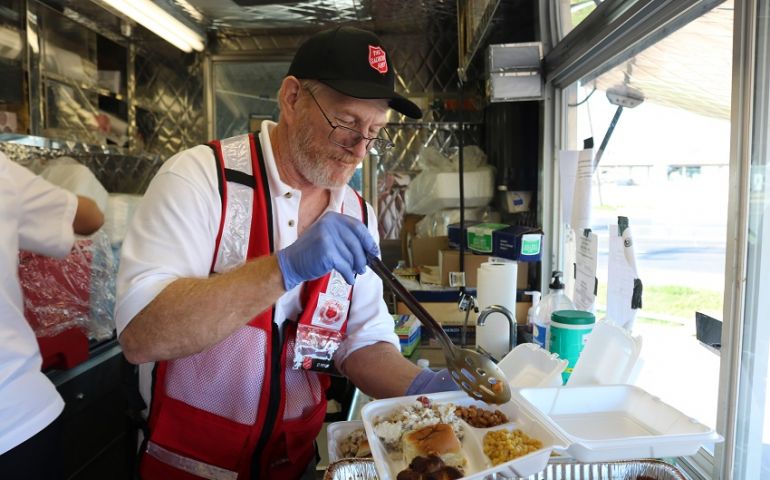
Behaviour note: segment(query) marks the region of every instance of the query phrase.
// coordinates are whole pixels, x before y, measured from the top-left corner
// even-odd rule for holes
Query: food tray
[[[635,480],[641,478],[652,480],[689,480],[676,466],[656,460],[640,460],[605,463],[593,463],[589,464],[566,462],[548,464],[543,472],[530,476],[525,480]],[[377,480],[375,464],[373,460],[359,460],[347,459],[330,464],[324,476],[324,480]],[[497,478],[502,480],[503,476],[498,474]]]
[[[447,392],[436,394],[426,395],[434,404],[449,403],[466,407],[472,405],[489,410],[498,409],[508,417],[509,423],[489,428],[475,428],[462,421],[464,436],[461,442],[468,463],[464,469],[467,479],[482,479],[496,473],[514,477],[528,476],[541,471],[546,467],[554,447],[566,448],[560,438],[533,417],[524,413],[512,402],[503,405],[493,406],[474,400],[463,392]],[[399,472],[407,467],[403,459],[392,457],[374,431],[374,426],[380,417],[387,417],[399,408],[412,404],[419,396],[408,396],[374,401],[364,406],[361,412],[367,436],[380,480],[395,480]],[[483,452],[482,441],[486,431],[506,429],[511,430],[518,428],[529,436],[540,440],[543,444],[543,448],[494,467]]]
[[[372,459],[343,459],[329,464],[322,480],[378,480],[375,464]]]
[[[363,421],[359,420],[354,421],[342,421],[330,423],[327,426],[327,443],[329,459],[330,463],[335,462],[344,458],[340,451],[340,447],[343,440],[350,434],[356,430],[364,428]]]
[[[722,442],[723,438],[712,429],[679,411],[638,387],[630,385],[600,385],[553,388],[525,388],[513,391],[513,400],[524,411],[532,415],[544,424],[568,446],[565,450],[569,456],[582,462],[601,462],[642,458],[658,458],[694,455],[703,444]]]

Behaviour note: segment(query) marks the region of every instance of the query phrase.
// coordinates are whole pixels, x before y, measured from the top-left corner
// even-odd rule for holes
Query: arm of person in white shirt
[[[104,224],[104,215],[95,202],[90,198],[78,195],[77,198],[77,207],[73,223],[73,229],[75,233],[82,235],[90,235],[99,229]]]
[[[385,342],[378,342],[352,352],[339,367],[341,372],[364,393],[375,398],[385,398],[405,395],[410,386],[422,369],[403,357],[401,353],[393,344]]]
[[[129,322],[119,337],[126,359],[136,364],[183,357],[199,352],[230,335],[249,320],[273,305],[284,292],[282,275],[275,255],[255,259],[225,273],[204,278],[180,278],[172,282]]]

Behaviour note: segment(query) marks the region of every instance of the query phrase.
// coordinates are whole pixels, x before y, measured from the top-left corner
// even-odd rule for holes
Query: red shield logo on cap
[[[382,74],[388,73],[388,68],[385,51],[379,46],[375,46],[369,45],[369,63],[372,68],[378,72]]]

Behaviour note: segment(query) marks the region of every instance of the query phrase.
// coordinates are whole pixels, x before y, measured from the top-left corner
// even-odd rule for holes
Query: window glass
[[[753,101],[751,160],[748,182],[748,218],[746,283],[743,327],[741,334],[740,368],[737,413],[737,428],[732,477],[743,479],[770,479],[770,385],[767,378],[770,367],[770,320],[770,256],[767,249],[770,244],[770,200],[768,177],[770,162],[770,143],[768,134],[770,123],[770,76],[767,51],[770,46],[770,5],[766,2],[759,2],[755,5],[757,22],[756,53],[756,76],[752,79],[755,87],[752,97]]]
[[[214,87],[216,138],[222,138],[257,131],[262,120],[267,119],[277,120],[278,110],[276,95],[288,68],[288,62],[215,62],[213,68],[213,83]]]
[[[589,14],[595,10],[597,5],[604,0],[570,0],[570,13],[571,27],[573,28],[582,22]],[[570,28],[566,28],[568,31]]]
[[[614,69],[578,86],[577,101],[569,107],[576,110],[573,142],[581,145],[583,140],[593,136],[596,154],[622,101],[632,98],[631,106],[623,107],[592,179],[591,228],[599,237],[597,319],[605,316],[608,269],[608,225],[618,222],[618,216],[627,216],[632,233],[637,270],[643,285],[642,308],[637,314],[632,333],[643,337],[642,358],[636,384],[703,423],[715,428],[717,408],[719,369],[718,339],[696,337],[696,315],[718,328],[722,321],[730,146],[730,111],[733,8],[730,0],[645,49]]]

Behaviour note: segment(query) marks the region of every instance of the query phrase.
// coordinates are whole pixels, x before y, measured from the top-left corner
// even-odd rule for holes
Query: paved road
[[[706,182],[667,183],[651,193],[650,187],[604,185],[602,194],[607,205],[626,203],[623,209],[595,209],[591,228],[599,235],[598,277],[606,282],[608,248],[607,225],[616,222],[618,214],[628,216],[633,235],[637,266],[644,285],[676,285],[722,292],[724,288],[724,274],[726,231],[726,185],[722,185],[723,180],[714,178]],[[713,427],[715,423],[718,393],[719,356],[712,350],[699,343],[695,337],[693,317],[680,324],[637,321],[633,333],[643,337],[642,364],[636,384],[699,421]]]
[[[680,285],[722,292],[724,285],[724,275],[726,232],[725,225],[695,223],[701,220],[683,215],[674,221],[665,218],[649,219],[631,217],[630,221],[638,269],[643,282],[648,285]],[[613,214],[594,217],[592,229],[599,235],[599,249],[598,270],[600,278],[606,278],[607,262],[608,247],[607,224],[617,220]]]

